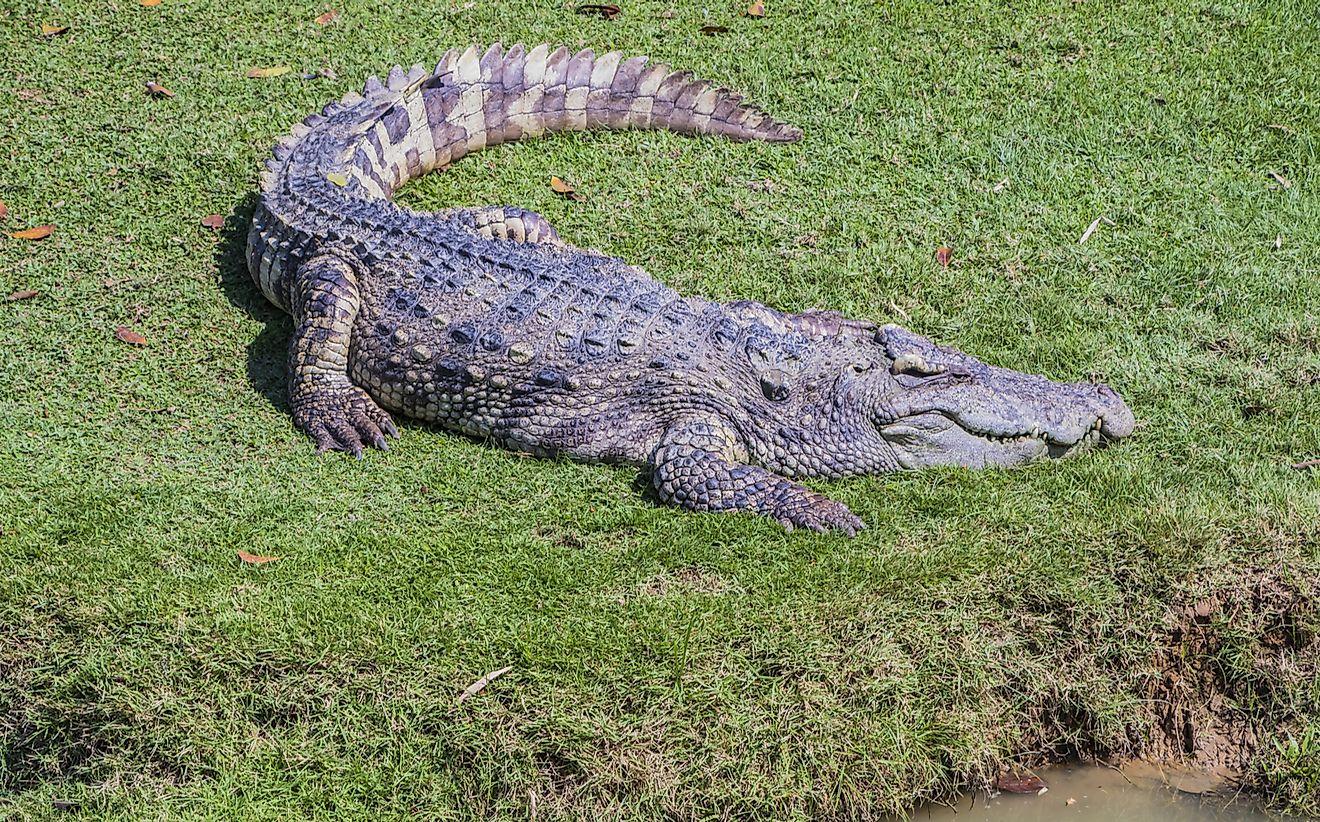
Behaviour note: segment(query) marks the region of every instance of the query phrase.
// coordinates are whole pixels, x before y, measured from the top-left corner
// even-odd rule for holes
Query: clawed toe
[[[838,530],[850,537],[855,537],[866,525],[843,504],[822,496],[814,495],[805,500],[801,501],[790,510],[780,512],[775,518],[786,530],[791,531],[796,527],[802,527],[817,533],[827,533],[832,530]]]
[[[350,384],[329,385],[321,384],[296,393],[291,398],[295,422],[314,439],[319,454],[329,451],[343,451],[361,459],[368,444],[384,451],[389,451],[384,432],[397,438],[399,432],[390,418],[362,389]]]

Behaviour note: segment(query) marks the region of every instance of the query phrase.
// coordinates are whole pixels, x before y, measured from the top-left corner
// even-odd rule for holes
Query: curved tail
[[[470,152],[496,144],[562,131],[593,129],[666,129],[681,133],[721,135],[736,140],[791,142],[801,139],[801,131],[743,103],[739,95],[662,64],[649,65],[646,57],[624,58],[618,51],[597,57],[590,48],[573,54],[563,47],[553,50],[543,44],[529,50],[518,44],[506,51],[498,43],[481,52],[477,47],[446,52],[432,73],[418,65],[406,72],[396,65],[384,82],[371,77],[361,94],[352,93],[300,124],[277,146],[262,187],[270,192],[298,146],[311,132],[332,133],[341,139],[321,141],[317,159],[323,173],[342,172],[342,185],[387,198],[409,179],[446,166]],[[333,147],[332,157],[321,153]]]

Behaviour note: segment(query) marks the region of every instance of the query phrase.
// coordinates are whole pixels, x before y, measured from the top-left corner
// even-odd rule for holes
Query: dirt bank
[[[1125,742],[1089,738],[1086,718],[1056,718],[1054,732],[1070,720],[1082,728],[1076,746],[1041,746],[1046,753],[1026,760],[1029,764],[1074,756],[1099,759],[1145,775],[1163,775],[1172,786],[1194,793],[1256,791],[1277,806],[1305,813],[1320,806],[1320,757],[1313,743],[1320,691],[1320,634],[1318,630],[1317,581],[1283,565],[1243,569],[1235,578],[1222,577],[1188,586],[1189,595],[1179,600],[1158,628],[1162,639],[1143,679],[1141,720],[1130,724]]]

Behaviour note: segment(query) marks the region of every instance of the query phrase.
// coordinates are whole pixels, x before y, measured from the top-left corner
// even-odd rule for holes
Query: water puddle
[[[1249,800],[1216,795],[1200,795],[1207,787],[1195,775],[1163,773],[1149,766],[1118,769],[1097,765],[1055,766],[1036,771],[1049,788],[1045,793],[1020,795],[1003,793],[991,798],[982,792],[962,799],[953,807],[932,805],[920,808],[913,815],[914,822],[1051,822],[1055,820],[1073,820],[1141,822],[1276,822],[1281,818],[1270,814]]]

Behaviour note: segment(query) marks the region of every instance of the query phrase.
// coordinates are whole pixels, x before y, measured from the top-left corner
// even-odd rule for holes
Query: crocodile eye
[[[933,366],[927,363],[921,355],[914,353],[908,353],[895,358],[890,369],[891,373],[895,375],[904,375],[918,377],[928,377],[943,373],[946,369],[941,365]]]
[[[774,370],[767,373],[760,378],[760,386],[764,396],[770,401],[779,402],[786,400],[790,394],[787,375],[780,371]]]

